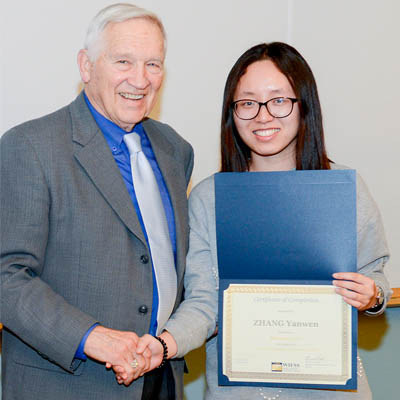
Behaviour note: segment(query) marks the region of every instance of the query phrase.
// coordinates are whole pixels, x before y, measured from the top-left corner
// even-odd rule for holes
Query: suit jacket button
[[[143,255],[140,257],[140,261],[144,264],[147,264],[149,261],[149,257],[147,255]]]
[[[143,314],[146,314],[148,311],[148,307],[145,305],[143,305],[139,307],[138,311]]]

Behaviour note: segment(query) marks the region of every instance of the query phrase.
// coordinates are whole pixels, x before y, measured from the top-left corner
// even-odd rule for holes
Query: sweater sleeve
[[[370,315],[378,315],[384,312],[388,301],[392,293],[389,283],[384,273],[384,268],[389,258],[389,252],[386,240],[381,216],[378,208],[362,178],[358,174],[357,179],[357,225],[358,247],[358,256],[357,265],[358,271],[374,280],[376,285],[383,289],[385,297],[383,305],[377,312],[365,311]]]
[[[210,238],[210,229],[216,229],[212,214],[213,194],[213,180],[207,179],[193,189],[189,199],[190,244],[187,259],[184,282],[185,288],[185,295],[184,300],[166,324],[165,329],[172,334],[178,346],[178,352],[176,357],[181,357],[190,351],[202,345],[206,339],[212,335],[215,331],[218,302],[216,286],[212,265],[212,245]]]

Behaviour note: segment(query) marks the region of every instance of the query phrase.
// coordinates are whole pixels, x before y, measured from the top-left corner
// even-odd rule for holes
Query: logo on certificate
[[[271,371],[274,372],[282,372],[283,370],[283,364],[280,362],[271,362]]]

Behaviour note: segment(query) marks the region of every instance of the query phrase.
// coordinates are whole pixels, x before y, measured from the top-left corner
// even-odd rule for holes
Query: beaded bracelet
[[[163,356],[162,360],[160,364],[157,368],[162,368],[165,364],[167,359],[168,353],[168,348],[166,343],[162,338],[158,336],[154,336],[155,340],[156,339],[162,344],[163,348]]]

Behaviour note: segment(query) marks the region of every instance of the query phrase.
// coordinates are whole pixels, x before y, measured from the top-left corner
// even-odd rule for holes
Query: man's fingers
[[[118,366],[113,366],[113,370],[116,375],[117,382],[120,384],[122,384],[126,378],[127,379],[128,379],[128,375],[125,371],[125,369],[121,366],[116,365]]]
[[[146,372],[148,371],[149,367],[149,360],[147,360],[141,355],[135,353],[131,356],[131,360],[127,369],[129,377],[128,382],[129,380],[129,384],[134,380],[135,380],[141,376]]]

